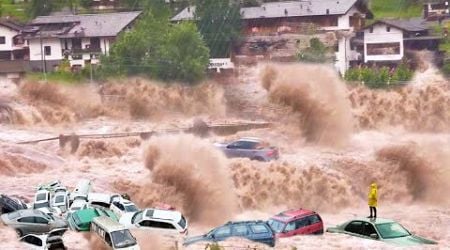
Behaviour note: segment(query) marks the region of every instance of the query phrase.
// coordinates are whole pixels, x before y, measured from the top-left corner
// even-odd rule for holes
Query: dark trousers
[[[376,218],[377,216],[377,211],[376,207],[369,207],[370,209],[370,217]]]

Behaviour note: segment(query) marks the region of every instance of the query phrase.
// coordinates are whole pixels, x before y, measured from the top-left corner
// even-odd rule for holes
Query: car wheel
[[[23,232],[19,229],[17,230],[16,231],[17,235],[18,233],[18,237],[22,237],[23,236]]]
[[[251,160],[259,161],[264,162],[265,160],[265,159],[259,156],[252,158]]]

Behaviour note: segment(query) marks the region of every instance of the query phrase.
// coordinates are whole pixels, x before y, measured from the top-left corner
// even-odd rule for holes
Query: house
[[[437,20],[441,20],[450,17],[449,8],[450,8],[449,3],[449,1],[437,0],[439,1],[430,1],[426,3],[423,4],[423,14],[425,19],[430,21]]]
[[[30,65],[33,70],[41,70],[50,71],[56,68],[64,59],[68,60],[72,69],[81,68],[88,64],[98,64],[100,55],[107,55],[112,44],[120,33],[130,28],[131,26],[139,16],[141,12],[136,11],[134,12],[124,12],[97,14],[73,15],[47,16],[40,16],[32,20],[29,24],[23,31],[23,37],[27,40],[29,48],[29,57]]]
[[[357,53],[346,53],[350,48],[350,39],[347,39],[348,33],[352,33],[364,26],[364,21],[368,12],[365,2],[361,0],[299,0],[295,1],[267,2],[255,7],[245,7],[241,8],[242,30],[242,34],[249,39],[253,36],[258,36],[258,39],[252,39],[261,44],[274,44],[274,37],[279,37],[284,40],[283,44],[294,44],[290,50],[295,53],[295,42],[298,42],[300,38],[294,36],[286,37],[282,37],[281,34],[300,34],[311,33],[310,27],[313,26],[313,34],[323,34],[326,32],[333,32],[340,33],[337,37],[337,46],[335,65],[339,72],[344,73],[346,69],[350,66],[350,59],[358,57]],[[176,22],[194,20],[195,16],[195,6],[188,6],[170,20]],[[250,46],[251,47],[258,47],[258,44]],[[283,45],[278,46],[279,42],[275,47],[283,47]],[[265,47],[261,50],[266,52]]]
[[[21,31],[24,27],[10,20],[6,19],[0,19],[0,74],[7,74],[12,77],[13,75],[22,73],[27,69],[26,65],[25,60],[28,59],[28,48],[21,34]]]
[[[392,19],[386,20],[380,20],[375,22],[370,25],[366,26],[353,42],[354,45],[362,50],[363,58],[364,63],[374,62],[383,63],[393,63],[401,61],[404,57],[407,50],[420,50],[424,49],[433,50],[437,49],[439,41],[442,37],[439,35],[434,35],[430,33],[429,23],[427,23],[424,19],[416,18],[417,19],[403,20],[396,20]]]

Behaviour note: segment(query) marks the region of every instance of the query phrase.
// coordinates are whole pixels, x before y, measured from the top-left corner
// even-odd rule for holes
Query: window
[[[186,220],[183,215],[182,217],[181,215],[181,218],[179,222],[177,223],[179,224],[181,228],[185,229],[186,227]]]
[[[321,222],[321,220],[319,216],[317,215],[312,215],[307,218],[311,221],[310,222],[311,225],[314,224]]]
[[[137,244],[135,239],[128,230],[121,230],[117,231],[111,232],[111,237],[114,244],[114,249],[120,249],[125,248],[136,245]]]
[[[233,228],[233,235],[238,236],[244,236],[248,234],[248,229],[246,225],[244,224],[240,224],[242,225],[234,225]]]
[[[255,141],[236,141],[229,145],[230,148],[250,149],[256,149],[259,143]]]
[[[6,42],[6,40],[4,36],[0,36],[0,44],[5,44]]]
[[[370,237],[371,234],[377,234],[377,233],[374,227],[369,223],[365,222],[364,224],[364,228],[363,235]]]
[[[216,230],[214,233],[215,238],[218,238],[227,237],[231,235],[231,228],[229,226],[226,226],[222,227]]]
[[[391,28],[390,26],[386,26],[386,31],[389,32],[390,32]]]
[[[410,234],[404,227],[397,223],[393,222],[392,223],[388,223],[376,225],[377,228],[380,233],[382,238],[386,239],[393,238],[402,237],[410,235]]]
[[[285,232],[289,232],[290,231],[295,230],[296,226],[295,220],[294,222],[292,222],[288,223],[285,229]]]
[[[114,202],[113,204],[120,210],[123,211],[124,210],[124,206],[118,202]]]
[[[253,232],[256,233],[268,233],[269,231],[267,227],[265,225],[261,224],[255,224],[250,226]]]
[[[24,237],[23,241],[25,241],[27,243],[37,246],[42,246],[42,240],[37,237],[30,235],[25,237]]]
[[[47,196],[46,193],[41,193],[36,196],[36,201],[42,201],[47,200]]]
[[[163,222],[153,221],[149,220],[145,220],[139,223],[139,225],[143,227],[149,227],[165,229],[176,229],[172,224]]]
[[[110,246],[112,246],[112,243],[111,238],[109,234],[110,233],[106,233],[105,235],[105,239],[106,243]]]
[[[42,224],[47,224],[48,222],[49,221],[45,219],[40,217],[35,217],[35,223]]]
[[[55,203],[63,203],[65,200],[65,196],[61,195],[60,196],[56,196],[55,199]]]
[[[363,230],[362,222],[360,221],[354,221],[350,223],[345,227],[345,231],[357,234],[362,234]]]
[[[35,219],[34,221],[34,217],[25,217],[21,218],[17,221],[24,223],[34,223]]]
[[[51,54],[51,46],[44,46],[45,55],[48,56],[52,55]]]
[[[372,44],[367,44],[367,55],[399,55],[400,53],[400,43],[376,43]]]
[[[271,219],[271,220],[268,221],[269,226],[273,229],[272,230],[276,232],[276,233],[280,233],[284,229],[285,225],[284,223],[276,220]]]
[[[300,219],[295,222],[295,229],[298,229],[311,225],[310,221],[308,217]]]

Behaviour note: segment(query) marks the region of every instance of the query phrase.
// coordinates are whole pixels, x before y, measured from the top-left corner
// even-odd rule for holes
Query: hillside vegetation
[[[375,19],[390,18],[405,18],[420,17],[422,14],[423,5],[422,1],[412,0],[370,0],[369,6],[374,15]]]

